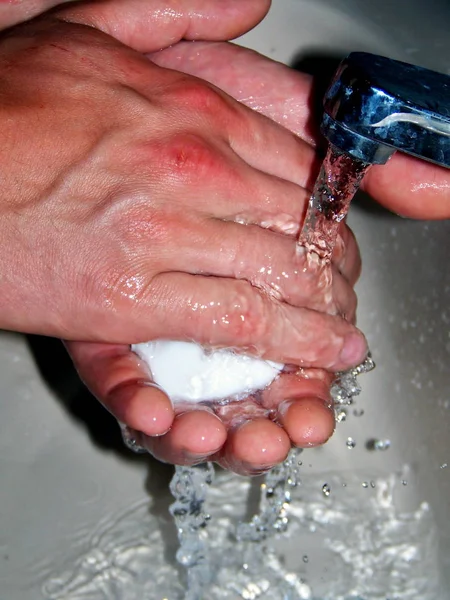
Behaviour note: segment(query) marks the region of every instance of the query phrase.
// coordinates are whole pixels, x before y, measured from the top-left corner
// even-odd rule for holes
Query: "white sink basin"
[[[278,549],[302,572],[315,598],[336,598],[443,600],[450,598],[450,222],[422,223],[404,220],[362,201],[351,207],[350,223],[359,239],[365,269],[359,285],[359,324],[366,333],[378,368],[361,379],[363,391],[354,408],[365,413],[356,417],[351,406],[346,422],[340,424],[334,437],[324,448],[303,452],[303,486],[294,499],[293,509],[306,523]],[[36,366],[27,341],[19,335],[3,333],[0,338],[0,383],[2,387],[0,451],[0,597],[9,600],[125,600],[163,598],[165,557],[160,566],[146,569],[146,545],[155,526],[160,537],[170,536],[166,552],[173,553],[176,544],[167,515],[169,468],[121,449],[117,427],[83,390],[66,363],[62,346],[47,340],[31,341],[38,361],[58,393],[47,387]],[[354,50],[371,51],[450,73],[450,5],[447,0],[408,0],[368,2],[361,0],[276,0],[268,18],[240,42],[286,63],[328,54],[339,56]],[[316,535],[307,526],[334,507],[341,516],[338,527],[328,512],[328,525],[322,522]],[[140,573],[124,577],[127,552],[135,552],[133,565],[141,565]],[[392,446],[384,452],[368,450],[373,439],[390,440]],[[396,545],[389,546],[389,525],[400,527]],[[381,549],[389,557],[383,568],[373,559]],[[98,574],[94,584],[82,579],[89,570]],[[329,498],[320,493],[324,482],[331,484]],[[357,446],[349,451],[347,437],[354,438]],[[388,587],[403,580],[403,591]],[[370,580],[377,581],[377,590],[370,588]],[[142,518],[142,540],[136,533],[140,527]],[[300,559],[306,553],[309,557],[307,564]],[[148,514],[146,503],[151,501],[152,509]]]

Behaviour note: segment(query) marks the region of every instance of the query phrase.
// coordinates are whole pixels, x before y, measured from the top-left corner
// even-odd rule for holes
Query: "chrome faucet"
[[[322,123],[322,131],[328,141],[341,150],[362,161],[371,164],[384,164],[395,151],[399,150],[450,169],[450,77],[427,69],[368,53],[352,53],[342,61],[324,98],[324,115]]]

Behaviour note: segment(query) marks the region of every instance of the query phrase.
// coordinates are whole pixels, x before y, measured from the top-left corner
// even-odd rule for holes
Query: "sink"
[[[377,369],[360,377],[362,392],[326,447],[303,451],[299,485],[291,506],[295,533],[276,541],[276,547],[289,570],[301,570],[305,585],[304,597],[335,600],[339,598],[434,600],[450,600],[450,222],[416,222],[396,217],[361,195],[353,204],[348,218],[360,244],[364,267],[359,286],[359,325],[368,338]],[[169,578],[179,576],[172,557],[176,548],[175,532],[168,515],[170,469],[147,457],[133,455],[123,448],[116,423],[79,384],[59,341],[4,333],[0,335],[0,384],[2,388],[0,451],[0,597],[10,600],[125,600],[162,598]],[[351,51],[369,51],[450,73],[450,5],[447,0],[379,0],[376,4],[357,0],[275,0],[268,18],[238,42],[288,64],[317,69],[325,58],[336,59]],[[236,489],[236,503],[222,509],[239,512],[238,505],[250,511],[258,483],[222,473],[218,477],[214,517],[220,517],[220,493]],[[171,600],[180,597],[180,584],[171,583]],[[162,548],[156,559],[149,542]],[[126,566],[132,551],[134,572]],[[321,491],[325,483],[331,488],[328,496]],[[260,598],[273,598],[261,591]]]

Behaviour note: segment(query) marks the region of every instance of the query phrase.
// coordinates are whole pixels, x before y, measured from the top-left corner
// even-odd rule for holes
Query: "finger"
[[[361,273],[361,258],[358,244],[352,230],[344,223],[342,223],[339,231],[333,253],[332,261],[339,271],[345,278],[351,286],[355,285]]]
[[[312,447],[324,444],[332,436],[335,426],[335,422],[334,413],[331,404],[315,397],[305,397],[297,398],[293,398],[285,401],[279,406],[279,416],[278,420],[285,430],[294,446],[302,448]]]
[[[238,156],[238,152],[248,155],[252,149],[248,139],[234,140],[236,148],[230,149],[228,135],[224,138],[225,126],[219,122],[211,122],[212,131],[217,133],[207,141],[196,136],[182,135],[169,136],[167,130],[161,143],[156,144],[147,157],[149,164],[157,165],[150,175],[148,181],[153,204],[158,198],[158,185],[164,180],[177,200],[177,211],[180,206],[187,207],[206,216],[257,225],[297,237],[311,193],[303,187],[309,158],[304,160],[304,147],[293,136],[277,127],[268,134],[267,143],[273,143],[274,149],[282,144],[283,150],[277,164],[269,150],[254,151],[252,157],[253,167],[248,164],[249,157]],[[249,128],[255,116],[244,111],[229,136],[242,135],[233,131],[241,126]],[[225,104],[213,94],[214,101],[217,105],[216,113],[223,112],[223,120],[228,120],[233,109]],[[253,133],[260,129],[260,136],[265,135],[266,121],[262,124],[257,116]],[[142,206],[148,210],[148,201]],[[206,118],[198,114],[199,121]],[[203,93],[203,88],[198,88],[199,93]]]
[[[150,436],[161,435],[167,432],[171,426],[174,416],[172,405],[168,397],[158,386],[154,385],[147,368],[127,346],[77,342],[66,342],[66,345],[81,378],[92,392],[106,408],[121,422],[136,430],[141,431]]]
[[[334,431],[335,421],[332,399],[330,393],[330,387],[334,377],[329,373],[315,369],[298,373],[284,373],[273,382],[262,394],[262,404],[266,409],[277,412],[277,422],[283,426],[293,445],[306,448],[323,444],[330,438]]]
[[[305,366],[311,366],[340,371],[360,363],[366,355],[367,347],[364,337],[357,329],[343,319],[302,308],[296,308],[272,299],[245,281],[197,276],[173,273],[157,275],[145,292],[139,294],[132,306],[127,303],[127,337],[137,342],[160,338],[180,340],[195,340],[206,347],[232,347],[273,360]],[[107,323],[111,335],[123,335],[123,329],[115,314]]]
[[[220,419],[209,410],[196,407],[176,416],[170,431],[162,437],[152,438],[141,436],[140,443],[152,453],[158,459],[172,464],[185,465],[192,465],[207,461],[222,448],[227,436],[227,431]]]
[[[191,123],[198,122],[203,129],[207,125],[210,132],[214,132],[215,136],[209,136],[208,142],[215,137],[222,140],[229,147],[247,164],[260,171],[306,188],[311,187],[320,165],[316,153],[310,145],[276,122],[240,103],[223,91],[200,79],[166,69],[162,69],[149,62],[148,73],[149,84],[141,87],[142,93],[147,95],[153,103],[155,80],[164,92],[164,111],[179,119],[182,112],[188,109]],[[179,165],[189,165],[183,154],[172,152],[167,158],[176,157]],[[188,136],[185,135],[181,140],[184,145]],[[164,132],[163,142],[167,139],[167,131]],[[197,151],[192,155],[203,157]],[[173,159],[167,164],[174,165]]]
[[[374,199],[387,208],[403,216],[418,219],[450,219],[450,170],[397,152],[386,165],[372,167],[365,176],[362,186]]]
[[[150,56],[157,65],[187,73],[203,79],[215,85],[240,102],[268,117],[294,133],[312,145],[316,144],[317,136],[316,127],[311,121],[311,100],[313,79],[308,75],[298,72],[255,52],[232,44],[199,42],[194,45],[180,43]]]
[[[226,443],[217,459],[220,465],[242,475],[256,475],[266,471],[286,458],[291,446],[289,438],[280,426],[269,420],[260,418],[243,423],[230,431]]]
[[[336,268],[327,266],[315,269],[310,268],[307,256],[303,248],[299,247],[295,239],[255,226],[246,226],[232,222],[221,222],[214,219],[196,219],[189,216],[178,216],[178,226],[176,230],[169,230],[164,239],[166,248],[174,248],[175,253],[161,247],[161,254],[168,270],[240,279],[244,279],[278,299],[296,306],[303,306],[326,312],[345,314],[352,320],[356,309],[356,294],[347,281]],[[184,253],[178,253],[178,243],[184,247]],[[142,249],[143,255],[148,256],[147,245]],[[186,234],[188,237],[183,244],[183,238]]]
[[[105,0],[90,2],[81,2],[72,7],[62,9],[57,13],[60,18],[94,27],[117,39],[126,45],[140,52],[152,52],[176,43],[180,40],[228,40],[241,35],[256,25],[266,14],[270,5],[270,0],[229,0],[225,2],[218,0],[150,0],[146,2],[139,0],[129,0],[125,3],[121,0]]]
[[[330,388],[335,376],[331,373],[321,369],[301,369],[297,371],[287,368],[283,372],[280,376],[273,381],[269,387],[264,390],[261,396],[261,405],[267,410],[272,411],[277,410],[280,404],[290,398],[313,397],[319,398],[326,403],[330,403]]]

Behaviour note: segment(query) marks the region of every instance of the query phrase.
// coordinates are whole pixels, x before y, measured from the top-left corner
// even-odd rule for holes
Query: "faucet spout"
[[[445,167],[450,168],[450,76],[380,56],[366,53],[351,53],[340,65],[324,98],[324,115],[322,123],[322,131],[328,141],[353,157],[370,164],[384,164],[397,149],[404,152]]]

